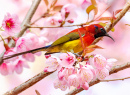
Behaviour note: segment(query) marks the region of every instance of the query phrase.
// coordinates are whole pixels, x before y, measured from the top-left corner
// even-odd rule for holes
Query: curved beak
[[[110,38],[114,41],[115,41],[110,35],[106,33],[105,36],[109,37]]]

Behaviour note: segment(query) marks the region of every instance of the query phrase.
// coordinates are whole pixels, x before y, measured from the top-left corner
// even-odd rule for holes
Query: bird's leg
[[[79,62],[85,61],[84,60],[84,56],[82,56],[82,53],[84,52],[74,53],[73,49],[72,51],[71,49],[71,53],[73,53],[76,57],[78,61]]]

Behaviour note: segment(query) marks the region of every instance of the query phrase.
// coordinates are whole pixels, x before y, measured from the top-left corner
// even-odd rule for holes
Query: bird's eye
[[[101,32],[105,34],[106,34],[106,31],[102,28],[100,28]]]

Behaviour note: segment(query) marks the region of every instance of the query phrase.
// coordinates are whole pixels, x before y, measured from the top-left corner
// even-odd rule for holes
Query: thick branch
[[[16,87],[10,91],[7,92],[3,95],[15,95],[20,93],[26,89],[30,87],[44,78],[49,75],[53,73],[53,72],[44,73],[44,71],[42,72],[30,79],[20,85]],[[130,67],[130,63],[128,63],[126,64],[114,67],[110,72],[110,74],[112,74],[117,73],[117,72],[125,69]],[[66,95],[75,95],[75,94],[80,92],[84,89],[81,88],[80,89],[76,89]],[[89,83],[89,86],[92,86],[100,82],[100,80],[96,79],[96,80]]]
[[[123,70],[127,68],[130,68],[130,62],[129,62],[126,64],[114,67],[112,70],[111,69],[109,73],[110,75],[118,72],[119,71]],[[67,94],[65,95],[74,95],[84,90],[85,89],[82,88],[78,89],[74,89],[74,90]],[[98,79],[95,80],[89,83],[89,85],[90,87],[100,82],[103,82]]]
[[[10,91],[7,92],[3,95],[16,95],[20,93],[30,87],[44,78],[49,75],[53,73],[54,72],[49,72],[45,73],[44,71],[38,74],[32,78],[28,80],[20,85],[16,87]]]

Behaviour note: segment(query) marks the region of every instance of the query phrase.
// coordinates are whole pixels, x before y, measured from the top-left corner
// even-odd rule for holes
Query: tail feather
[[[46,51],[46,49],[50,47],[50,46],[51,45],[47,46],[35,49],[23,52],[11,55],[5,56],[4,56],[3,60],[4,60],[14,57],[25,54],[30,53],[35,53],[41,51]]]

